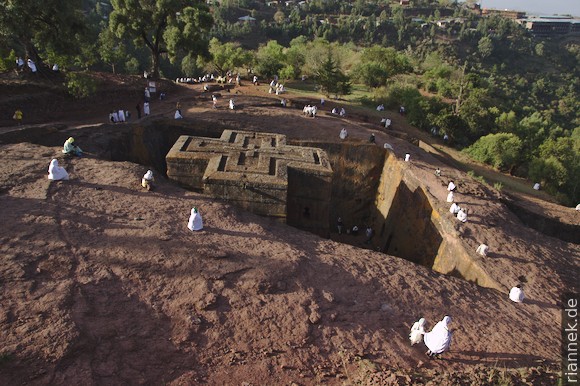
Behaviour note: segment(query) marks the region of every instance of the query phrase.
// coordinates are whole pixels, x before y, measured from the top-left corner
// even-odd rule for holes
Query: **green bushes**
[[[67,73],[65,79],[65,84],[67,88],[70,95],[77,99],[81,99],[93,95],[96,91],[97,85],[95,80],[88,75],[84,73],[80,73]]]

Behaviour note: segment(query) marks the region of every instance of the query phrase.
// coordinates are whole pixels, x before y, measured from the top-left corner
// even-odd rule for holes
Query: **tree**
[[[213,20],[205,3],[201,1],[171,0],[151,0],[139,3],[135,0],[111,0],[113,8],[110,18],[109,27],[117,37],[132,37],[136,46],[144,45],[151,51],[151,71],[153,77],[159,77],[159,62],[161,54],[167,54],[172,62],[176,59],[179,53],[185,54],[191,51],[207,55],[207,33],[212,26]]]
[[[278,74],[279,71],[283,68],[286,61],[286,57],[284,53],[284,47],[274,40],[270,40],[266,45],[259,48],[256,55],[256,69],[258,73],[266,77],[271,77]]]
[[[26,55],[36,61],[37,67],[41,70],[42,55],[48,52],[53,52],[57,54],[72,54],[78,52],[79,45],[76,40],[86,31],[85,18],[81,10],[81,0],[28,0],[26,1],[1,1],[0,6],[0,39],[21,46]]]
[[[514,167],[521,161],[521,157],[522,141],[515,135],[511,133],[499,133],[495,134],[490,134],[482,137],[469,147],[463,150],[473,158],[481,162],[488,164],[499,170],[512,172]]]
[[[478,45],[478,51],[483,59],[484,59],[490,56],[493,52],[493,42],[490,37],[486,36],[484,36],[479,40]]]
[[[209,44],[209,50],[211,57],[210,64],[222,75],[227,71],[250,64],[251,58],[251,53],[242,49],[239,45],[232,43],[221,44],[217,38],[212,38]]]
[[[349,77],[342,72],[333,58],[330,48],[327,53],[326,59],[318,68],[315,72],[315,78],[322,91],[326,96],[330,96],[331,94],[340,95],[346,95],[350,93],[352,88]]]

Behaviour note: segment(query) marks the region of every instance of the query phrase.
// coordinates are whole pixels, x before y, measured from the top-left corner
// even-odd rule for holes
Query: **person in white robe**
[[[118,123],[119,121],[118,111],[113,111],[113,119],[114,123]]]
[[[174,119],[181,119],[184,117],[181,114],[180,110],[178,108],[175,112],[174,117]]]
[[[433,356],[439,355],[448,350],[449,350],[452,338],[452,333],[449,329],[449,325],[451,322],[451,316],[446,316],[439,322],[438,322],[432,330],[424,335],[424,342],[428,349],[426,354],[430,357],[435,357]]]
[[[33,60],[29,59],[27,60],[27,64],[30,69],[32,73],[36,73],[37,72],[37,68],[35,62]]]
[[[459,212],[460,208],[454,201],[450,207],[449,211],[454,215],[455,215]]]
[[[540,183],[535,183],[533,187],[534,190],[540,190]]]
[[[486,257],[484,256],[488,256],[487,255],[489,248],[490,247],[483,243],[481,244],[480,244],[476,250],[476,253],[480,255]]]
[[[347,138],[348,134],[346,128],[342,128],[339,135],[340,139],[342,139],[343,140]]]
[[[447,196],[446,202],[450,203],[454,202],[454,193],[451,191],[450,191]]]
[[[575,209],[576,211],[580,211],[580,204],[578,204]]]
[[[405,156],[405,162],[409,162],[410,160],[411,155],[408,153],[406,153]]]
[[[57,159],[53,159],[50,164],[48,170],[48,179],[56,181],[61,180],[66,180],[70,179],[68,174],[64,168],[59,166],[58,163]]]
[[[384,106],[385,105],[381,104],[377,106],[376,110],[378,111],[382,111],[384,110]]]
[[[523,290],[521,284],[518,284],[510,290],[509,297],[513,302],[522,303],[525,298]]]
[[[465,223],[467,220],[467,209],[463,208],[460,208],[456,215],[458,220]]]
[[[419,343],[423,340],[423,336],[425,333],[425,325],[426,321],[424,318],[420,318],[417,322],[415,322],[411,328],[409,336],[409,339],[412,345]]]
[[[448,186],[447,190],[451,192],[453,192],[456,188],[456,186],[453,181],[450,181],[448,185]]]
[[[144,102],[143,107],[143,111],[145,116],[151,115],[150,114],[150,107],[149,102]]]
[[[153,185],[154,179],[153,172],[150,170],[148,170],[144,175],[141,182],[142,187],[147,189],[149,191],[153,189]]]
[[[235,103],[233,99],[230,99],[229,102],[229,109],[231,110],[235,110]]]
[[[64,143],[62,153],[65,154],[69,155],[82,156],[82,151],[80,147],[74,145],[74,139],[73,137],[69,137]]]
[[[125,111],[123,110],[119,110],[118,113],[119,122],[124,122],[126,121],[125,116]]]
[[[338,112],[337,108],[333,108],[331,111],[331,114],[336,114],[334,115],[338,114]]]
[[[383,147],[385,148],[383,149],[386,149],[394,151],[394,148],[389,143],[385,143]]]
[[[344,108],[341,108],[339,115],[342,117],[346,116],[346,112]]]
[[[150,91],[148,87],[145,87],[144,93],[144,97],[146,102],[149,102],[151,96]]]
[[[189,217],[188,227],[191,231],[195,231],[202,230],[203,228],[203,221],[201,215],[196,207],[193,207],[191,211],[190,218]]]

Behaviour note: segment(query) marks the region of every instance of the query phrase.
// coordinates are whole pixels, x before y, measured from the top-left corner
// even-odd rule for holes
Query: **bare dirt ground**
[[[221,94],[218,109],[212,109],[209,95],[199,85],[175,86],[164,83],[168,98],[152,102],[153,115],[171,117],[179,100],[186,119],[203,119],[253,130],[284,133],[290,138],[337,140],[341,127],[347,127],[350,141],[366,141],[373,131],[379,144],[391,143],[398,157],[411,153],[409,166],[436,199],[442,220],[452,225],[457,241],[473,252],[480,242],[489,243],[492,253],[478,262],[500,284],[502,291],[486,288],[378,252],[336,242],[337,235],[325,239],[240,210],[218,200],[181,189],[159,176],[155,192],[142,191],[138,181],[147,168],[133,163],[105,161],[94,156],[64,160],[60,148],[26,143],[1,144],[0,203],[2,210],[0,241],[0,384],[116,385],[127,384],[219,385],[416,384],[449,385],[524,384],[555,384],[560,365],[561,293],[577,288],[580,247],[526,228],[499,200],[500,194],[444,162],[446,157],[419,148],[399,137],[423,135],[407,125],[403,118],[391,113],[397,137],[379,130],[378,113],[355,111],[342,119],[328,113],[338,102],[328,101],[316,119],[301,116],[303,97],[285,94],[299,108],[282,108],[277,97],[267,94],[267,86],[244,86]],[[25,126],[49,122],[67,124],[62,136],[74,135],[77,129],[91,124],[97,136],[109,110],[116,105],[132,111],[141,94],[142,82],[126,78],[121,85],[106,79],[113,90],[106,99],[77,103],[59,96],[41,110],[32,90],[18,98],[25,112]],[[410,347],[407,336],[410,325],[423,315],[430,328],[447,313],[453,317],[453,347],[441,360],[428,360],[424,344]],[[469,222],[460,225],[447,211],[446,186],[450,177],[459,185],[458,200],[471,209]],[[45,177],[48,164],[55,156],[70,173],[71,181],[51,182]],[[198,206],[204,219],[205,230],[194,234],[185,228],[192,205]],[[526,278],[526,302],[515,305],[506,295],[521,275]],[[551,203],[547,210],[569,223],[580,224],[580,213]],[[12,110],[0,118],[1,132],[13,131]],[[89,140],[79,145],[91,153],[99,152]],[[238,110],[231,111],[226,108],[228,98],[235,97]],[[436,166],[442,169],[443,177],[433,175]],[[543,209],[542,200],[533,203]]]

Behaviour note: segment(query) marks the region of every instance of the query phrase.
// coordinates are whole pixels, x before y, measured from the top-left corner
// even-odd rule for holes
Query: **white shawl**
[[[69,176],[65,169],[63,167],[59,167],[58,165],[58,161],[55,159],[53,159],[50,164],[48,170],[48,179],[51,180],[68,180]]]
[[[449,349],[451,342],[451,337],[452,335],[448,328],[448,326],[451,321],[451,317],[445,316],[442,321],[438,322],[432,330],[424,335],[424,340],[425,344],[428,348],[433,354],[440,354],[444,352]]]
[[[424,318],[420,318],[417,322],[414,323],[412,327],[409,336],[409,338],[412,346],[413,345],[421,342],[425,333],[425,322],[426,322]]]
[[[203,221],[201,216],[198,212],[196,208],[192,208],[188,224],[188,228],[192,231],[202,230],[203,228]]]

